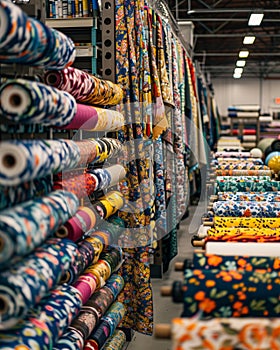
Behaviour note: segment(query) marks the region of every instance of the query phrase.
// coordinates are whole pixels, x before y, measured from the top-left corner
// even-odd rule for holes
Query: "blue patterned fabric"
[[[218,201],[213,204],[213,209],[215,216],[240,217],[264,217],[268,218],[272,217],[273,218],[280,217],[280,202],[264,202],[242,201],[238,202],[233,200],[230,201]]]
[[[22,63],[52,69],[61,69],[70,65],[74,62],[76,53],[73,41],[68,37],[62,33],[43,24],[42,22],[28,16],[16,5],[9,1],[1,0],[0,7],[0,20],[1,24],[0,43],[0,62],[7,63]]]
[[[67,92],[62,91],[39,82],[35,82],[22,79],[17,79],[4,83],[0,88],[0,115],[14,122],[19,122],[22,124],[36,124],[61,127],[70,123],[74,117],[77,111],[77,106],[74,97]]]
[[[13,327],[17,322],[25,317],[29,309],[35,306],[41,299],[47,295],[49,291],[57,285],[64,271],[68,269],[70,265],[75,259],[78,253],[77,247],[75,243],[69,240],[62,240],[55,238],[48,240],[45,244],[38,248],[32,253],[9,269],[0,273],[0,296],[2,301],[4,301],[4,311],[1,316],[0,330],[4,330]]]
[[[56,231],[58,227],[69,219],[77,211],[79,203],[77,197],[71,193],[63,191],[56,191],[46,196],[28,201],[16,206],[0,212],[0,236],[2,247],[0,254],[0,270],[5,268],[24,255],[28,254],[36,247],[40,246],[45,240],[49,236]]]
[[[13,140],[1,142],[0,149],[0,185],[5,185],[10,186],[15,185],[38,178],[47,176],[52,173],[57,173],[64,170],[76,167],[79,163],[81,156],[78,145],[73,140],[64,140]]]
[[[59,336],[61,336],[78,312],[82,304],[80,294],[74,287],[65,284],[54,289],[47,295],[33,308],[29,310],[25,318],[14,327],[11,330],[0,332],[0,349],[10,350],[20,348],[28,350],[33,350],[37,349],[44,350],[51,350]]]

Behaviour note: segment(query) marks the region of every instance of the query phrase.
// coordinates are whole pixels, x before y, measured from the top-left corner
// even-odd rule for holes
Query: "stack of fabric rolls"
[[[119,338],[120,349],[123,344],[123,334],[116,329],[125,312],[125,306],[116,300],[125,283],[118,272],[123,260],[122,250],[116,246],[123,226],[114,216],[124,203],[122,194],[113,188],[125,175],[125,169],[120,165],[103,166],[107,159],[113,160],[122,149],[121,141],[111,138],[89,138],[85,140],[70,140],[65,138],[66,133],[61,132],[62,139],[46,139],[36,133],[52,128],[65,130],[110,131],[118,130],[124,123],[124,115],[111,108],[122,100],[122,89],[116,84],[95,78],[86,73],[79,72],[69,67],[75,60],[75,48],[72,40],[61,33],[28,16],[12,2],[0,0],[0,62],[27,64],[62,74],[66,68],[81,79],[78,83],[88,100],[80,102],[76,95],[34,80],[22,79],[8,79],[0,83],[0,114],[13,128],[6,128],[5,140],[0,143],[0,343],[0,349],[83,349],[88,337],[96,343],[95,348],[99,349],[110,339]],[[11,133],[24,133],[20,139],[15,139]],[[105,108],[81,104],[85,102],[101,105]]]
[[[155,333],[173,338],[173,349],[213,349],[217,350],[228,349],[280,349],[279,331],[280,327],[279,310],[280,280],[280,261],[278,244],[280,238],[279,187],[272,170],[268,176],[261,172],[271,170],[263,164],[262,159],[257,158],[260,154],[254,150],[250,152],[235,149],[234,151],[220,151],[215,154],[214,164],[216,175],[221,170],[248,170],[248,174],[242,172],[239,176],[228,173],[216,177],[216,193],[213,197],[209,210],[199,231],[193,238],[193,246],[202,246],[203,250],[195,250],[192,259],[187,259],[177,268],[184,271],[184,281],[175,281],[172,286],[162,288],[162,295],[172,295],[174,302],[184,304],[181,318],[173,319],[171,326],[165,327],[159,326]],[[256,172],[253,176],[248,175],[253,168]]]

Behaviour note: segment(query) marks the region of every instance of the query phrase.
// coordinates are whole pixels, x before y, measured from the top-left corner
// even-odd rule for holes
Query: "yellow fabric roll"
[[[251,241],[264,242],[275,242],[280,240],[280,229],[262,228],[261,229],[257,228],[248,228],[241,227],[237,228],[223,228],[209,229],[207,233],[207,241],[238,241],[247,242]]]
[[[214,219],[215,228],[219,227],[223,228],[230,227],[238,227],[257,228],[280,228],[280,218],[261,218],[233,217],[221,217],[215,216]]]

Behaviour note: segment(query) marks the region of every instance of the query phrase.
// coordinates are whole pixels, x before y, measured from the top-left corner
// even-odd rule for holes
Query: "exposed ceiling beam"
[[[214,31],[212,30],[206,25],[202,22],[199,22],[200,25],[208,32],[212,34],[214,34]]]
[[[214,9],[209,5],[205,3],[205,2],[201,0],[196,0],[205,7],[212,10]]]

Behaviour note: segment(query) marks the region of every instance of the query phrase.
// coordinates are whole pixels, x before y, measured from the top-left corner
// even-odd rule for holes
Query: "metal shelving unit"
[[[71,37],[74,42],[79,42],[83,40],[82,42],[89,41],[89,45],[76,45],[76,58],[85,58],[87,57],[91,59],[91,73],[95,75],[100,75],[98,64],[98,53],[101,52],[101,47],[97,44],[97,39],[99,27],[99,22],[97,17],[79,17],[81,18],[61,19],[56,19],[46,18],[45,24],[50,27],[54,28],[63,32],[68,36]],[[72,30],[73,28],[77,29],[73,32]]]

